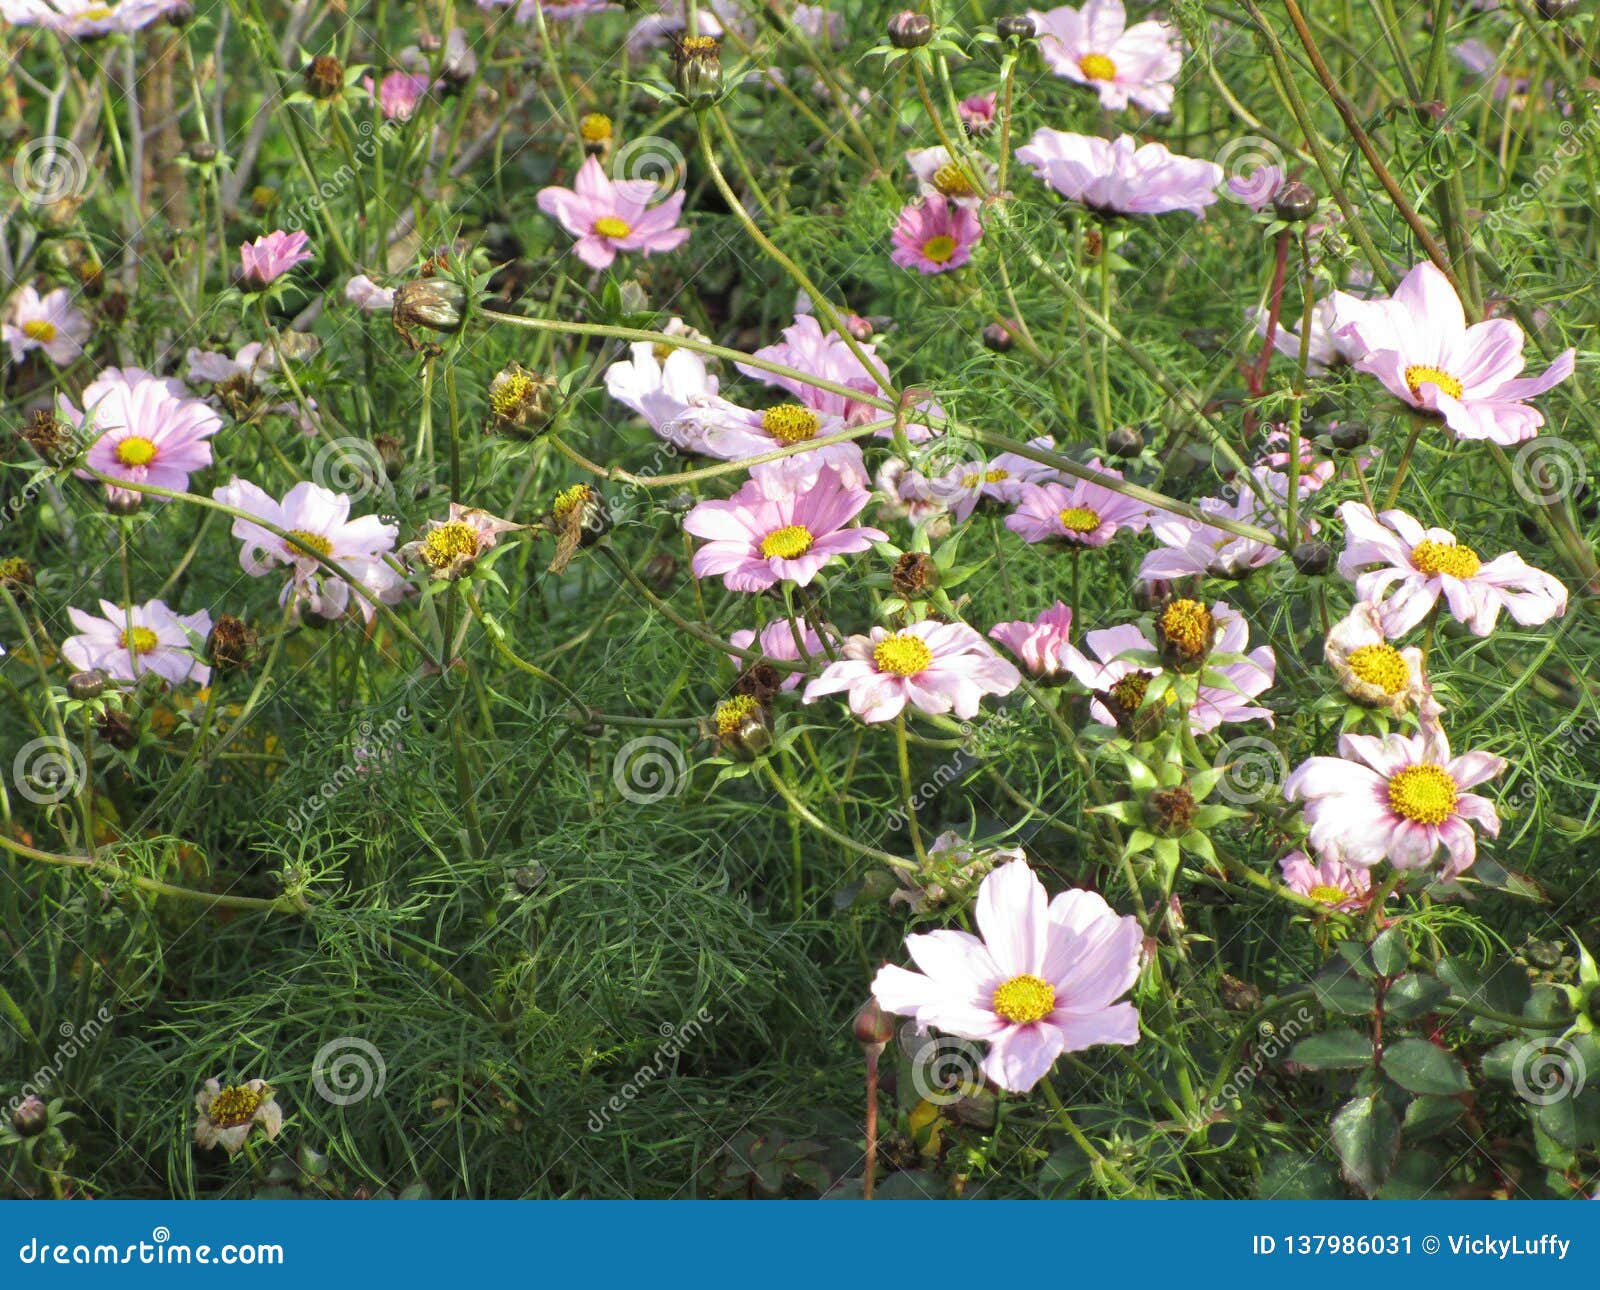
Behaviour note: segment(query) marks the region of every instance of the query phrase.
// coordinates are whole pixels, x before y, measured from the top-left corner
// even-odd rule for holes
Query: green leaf
[[[1403,1122],[1406,1138],[1414,1140],[1431,1136],[1440,1132],[1455,1122],[1465,1110],[1463,1103],[1457,1098],[1431,1094],[1417,1097],[1407,1107]]]
[[[1426,1040],[1418,1038],[1406,1038],[1386,1049],[1382,1058],[1382,1069],[1392,1079],[1412,1093],[1446,1095],[1470,1091],[1470,1084],[1464,1066],[1451,1054]]]
[[[1331,1164],[1323,1157],[1281,1153],[1270,1157],[1263,1167],[1256,1194],[1258,1199],[1290,1200],[1307,1199],[1344,1199],[1345,1193]]]
[[[1430,1151],[1408,1149],[1399,1156],[1391,1173],[1378,1195],[1384,1200],[1406,1200],[1438,1197],[1448,1172],[1442,1167],[1438,1158]]]
[[[1400,1143],[1399,1123],[1392,1107],[1379,1094],[1353,1098],[1342,1107],[1332,1120],[1331,1135],[1340,1160],[1344,1177],[1370,1197],[1375,1195],[1386,1179],[1397,1155]]]
[[[1409,950],[1402,929],[1397,925],[1385,931],[1373,941],[1370,951],[1373,965],[1382,976],[1396,977],[1404,971],[1409,961]]]
[[[1312,1036],[1296,1044],[1291,1051],[1289,1059],[1312,1070],[1358,1069],[1371,1063],[1375,1054],[1370,1037],[1350,1029],[1336,1029]]]
[[[1313,980],[1312,987],[1319,1003],[1328,1011],[1345,1015],[1363,1015],[1371,1012],[1375,1002],[1374,990],[1371,983],[1348,971],[1333,967],[1326,970]]]
[[[1437,964],[1436,974],[1451,990],[1455,996],[1477,1006],[1508,1014],[1520,1014],[1531,990],[1525,969],[1508,960],[1486,969],[1460,958],[1446,957]]]
[[[1407,1021],[1435,1010],[1449,995],[1449,989],[1431,976],[1417,973],[1406,973],[1393,983],[1385,995],[1384,1006],[1386,1015],[1392,1019]]]
[[[1373,962],[1370,951],[1364,943],[1357,941],[1342,941],[1336,947],[1337,952],[1350,966],[1355,971],[1361,975],[1370,978],[1377,976],[1378,972]]]
[[[1567,1094],[1536,1108],[1534,1117],[1540,1129],[1562,1147],[1572,1150],[1590,1147],[1600,1140],[1600,1089],[1588,1086],[1575,1094],[1566,1089]]]

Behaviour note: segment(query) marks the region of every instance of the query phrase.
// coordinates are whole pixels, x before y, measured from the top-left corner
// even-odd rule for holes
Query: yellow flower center
[[[630,226],[622,219],[612,216],[604,216],[594,222],[592,229],[594,233],[604,238],[615,240],[626,237],[631,231]]]
[[[1009,979],[996,988],[992,1000],[993,1011],[1008,1021],[1019,1024],[1027,1024],[1040,1020],[1054,1009],[1056,991],[1053,986],[1039,977],[1029,974],[1022,974]]]
[[[110,18],[114,15],[114,10],[108,6],[94,6],[82,11],[79,16],[84,19],[92,21],[103,21]]]
[[[983,483],[998,483],[1010,478],[1010,472],[1004,469],[990,469],[980,474],[976,472],[970,473],[963,478],[963,487],[973,488]]]
[[[24,323],[21,329],[25,336],[42,343],[48,343],[54,340],[57,334],[57,330],[53,323],[46,320],[33,320]]]
[[[682,55],[690,57],[700,57],[721,52],[717,38],[709,36],[696,36],[680,39],[678,47]]]
[[[967,198],[975,196],[977,190],[964,170],[954,162],[947,162],[936,170],[932,178],[933,187],[940,193],[948,198]]]
[[[955,238],[947,235],[938,235],[927,240],[923,245],[923,253],[926,259],[937,264],[947,263],[953,256],[956,248]]]
[[[436,570],[450,567],[462,558],[471,558],[477,555],[479,547],[479,533],[471,525],[463,521],[449,521],[438,526],[426,534],[421,543],[420,554],[427,565]]]
[[[812,533],[803,525],[790,525],[772,531],[760,543],[759,549],[762,556],[769,559],[774,558],[789,560],[796,559],[808,552],[815,541]]]
[[[1458,787],[1451,775],[1443,767],[1433,763],[1422,763],[1401,769],[1388,781],[1388,803],[1396,813],[1407,820],[1427,825],[1438,825],[1453,814],[1458,797]]]
[[[571,486],[558,493],[552,503],[552,514],[558,520],[565,520],[575,507],[586,503],[590,490],[590,485],[579,483]]]
[[[288,530],[290,536],[300,545],[293,550],[295,555],[305,555],[305,547],[323,557],[328,557],[332,551],[332,542],[326,536],[302,529]]]
[[[714,713],[714,719],[718,735],[725,737],[735,732],[759,712],[760,705],[754,697],[749,695],[736,695],[718,704]]]
[[[793,444],[809,440],[815,436],[822,422],[815,412],[797,403],[788,403],[766,409],[762,414],[761,423],[763,430],[784,444]]]
[[[1181,599],[1172,601],[1163,611],[1158,624],[1162,638],[1175,648],[1180,658],[1191,662],[1203,657],[1211,647],[1214,622],[1211,612],[1201,603],[1193,600]]]
[[[1404,378],[1408,388],[1413,396],[1420,399],[1422,384],[1433,384],[1443,393],[1454,399],[1459,399],[1463,392],[1462,383],[1447,372],[1437,368],[1423,365],[1410,365],[1405,371]]]
[[[531,397],[535,388],[534,378],[528,372],[509,372],[503,374],[490,385],[489,402],[492,411],[497,417],[508,419],[520,409]]]
[[[1101,518],[1095,510],[1087,507],[1074,506],[1063,509],[1059,514],[1060,523],[1068,533],[1087,534],[1096,531],[1101,525]]]
[[[1448,544],[1426,539],[1414,547],[1411,553],[1411,561],[1416,569],[1431,576],[1446,575],[1464,579],[1476,575],[1481,567],[1481,561],[1474,549],[1458,544]]]
[[[613,124],[609,116],[601,113],[589,113],[580,120],[580,135],[584,142],[594,144],[605,142],[612,137]]]
[[[1404,689],[1409,679],[1409,669],[1404,658],[1397,649],[1387,644],[1372,644],[1358,647],[1350,653],[1347,661],[1352,673],[1362,681],[1377,686],[1387,695],[1394,695]]]
[[[1151,672],[1135,671],[1127,674],[1110,687],[1109,694],[1126,715],[1130,715],[1138,711],[1143,705],[1152,677]]]
[[[148,465],[157,455],[157,448],[154,442],[144,436],[128,436],[120,441],[115,448],[115,457],[122,465],[130,467],[140,467]]]
[[[267,1093],[240,1086],[231,1086],[221,1090],[214,1096],[206,1113],[212,1124],[220,1128],[236,1127],[250,1122],[266,1098]]]
[[[122,647],[138,654],[148,654],[157,648],[159,642],[156,634],[150,629],[143,627],[133,627],[122,632],[120,639]]]
[[[876,645],[873,654],[873,663],[878,672],[907,677],[918,675],[933,663],[933,654],[928,645],[919,637],[907,634],[898,634],[887,638]]]
[[[1330,885],[1318,885],[1311,888],[1307,894],[1310,899],[1331,906],[1336,906],[1342,904],[1350,897],[1350,893],[1339,887]]]
[[[1113,81],[1117,74],[1116,63],[1106,55],[1090,52],[1079,60],[1079,70],[1088,80]]]

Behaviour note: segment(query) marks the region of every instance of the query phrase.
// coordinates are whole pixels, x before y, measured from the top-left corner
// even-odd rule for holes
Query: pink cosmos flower
[[[1135,1045],[1139,1039],[1139,1016],[1132,1004],[1118,1001],[1138,979],[1143,936],[1135,917],[1117,915],[1099,894],[1084,890],[1065,891],[1047,903],[1045,888],[1022,858],[990,871],[979,888],[974,915],[982,938],[957,930],[908,935],[905,946],[920,973],[886,964],[871,985],[876,1002],[886,1011],[914,1018],[920,1033],[931,1027],[962,1038],[989,1043],[982,1071],[998,1088],[1025,1093],[1046,1075],[1059,1055],[1103,1044]]]
[[[20,26],[35,25],[75,39],[89,39],[115,33],[130,33],[146,27],[176,6],[172,0],[101,0],[0,0],[0,15],[6,22]]]
[[[1313,307],[1308,355],[1307,375],[1321,376],[1331,368],[1353,361],[1362,351],[1360,344],[1335,332],[1338,318],[1338,306],[1334,296],[1328,296]],[[1274,350],[1297,363],[1300,353],[1300,336],[1288,319],[1280,318],[1273,335]],[[1253,307],[1247,311],[1247,318],[1253,319],[1258,336],[1266,337],[1269,324],[1269,313],[1265,310]]]
[[[999,642],[1021,661],[1034,678],[1047,682],[1052,682],[1064,679],[1068,669],[1067,656],[1071,650],[1070,633],[1073,611],[1062,602],[1058,601],[1032,622],[1023,620],[1003,622],[995,625],[987,635]]]
[[[807,704],[827,695],[847,691],[851,709],[863,722],[878,723],[894,719],[908,703],[929,714],[951,713],[964,720],[976,716],[983,694],[1007,695],[1021,683],[1019,670],[999,656],[973,628],[959,623],[941,623],[928,620],[893,633],[875,626],[869,635],[848,637],[841,650],[842,657],[808,685],[803,698]]]
[[[1175,27],[1156,21],[1145,21],[1128,28],[1123,0],[1087,0],[1081,10],[1063,6],[1044,12],[1030,11],[1039,32],[1039,48],[1047,65],[1057,75],[1097,89],[1103,108],[1117,112],[1131,103],[1153,113],[1170,113],[1174,95],[1173,82],[1182,64],[1180,34]]]
[[[211,632],[212,620],[204,609],[188,615],[175,614],[161,599],[155,599],[126,609],[106,600],[100,600],[101,618],[69,606],[68,616],[80,634],[66,638],[61,644],[61,656],[79,672],[98,668],[117,680],[133,683],[148,671],[176,686],[192,680],[203,687],[209,680],[210,669],[196,658],[193,649]]]
[[[745,408],[714,395],[686,408],[669,422],[662,434],[685,449],[722,460],[737,460],[796,446],[839,433],[847,428],[840,418],[816,411],[798,403],[786,403],[759,410]],[[851,441],[817,447],[788,459],[798,469],[802,464],[814,473],[826,465],[833,466],[846,486],[867,488],[869,478],[861,449]],[[767,467],[754,467],[753,474]]]
[[[833,557],[865,551],[888,535],[868,527],[847,527],[866,505],[869,495],[865,488],[846,486],[833,466],[824,467],[811,478],[803,467],[777,462],[774,469],[752,478],[729,500],[700,502],[684,519],[684,530],[708,541],[694,555],[692,566],[697,577],[722,576],[730,591],[760,592],[783,580],[805,587]]]
[[[1303,436],[1300,440],[1298,490],[1301,497],[1317,492],[1334,478],[1337,468],[1334,462],[1325,458],[1317,459],[1315,446],[1310,438]],[[1264,478],[1275,481],[1281,477],[1287,486],[1290,459],[1288,430],[1278,429],[1268,434],[1264,442],[1265,450],[1253,464],[1268,471]],[[1363,464],[1370,459],[1363,457]],[[1287,497],[1286,487],[1282,496]]]
[[[71,305],[71,296],[66,288],[58,288],[41,297],[31,285],[23,285],[8,303],[0,334],[9,347],[13,361],[20,364],[32,349],[42,349],[52,362],[59,366],[65,366],[81,356],[91,328],[86,317]]]
[[[943,145],[909,151],[905,156],[918,184],[919,193],[924,197],[941,196],[954,206],[975,211],[982,205],[982,197],[965,163],[957,163]],[[983,177],[991,191],[997,171],[995,164],[983,159]]]
[[[1074,477],[1070,483],[1026,484],[1020,491],[1017,509],[1005,519],[1006,527],[1031,543],[1055,540],[1093,547],[1105,546],[1119,530],[1142,531],[1150,522],[1153,513],[1147,505],[1096,483]],[[1094,459],[1088,463],[1089,468],[1116,479],[1122,479],[1121,472]]]
[[[84,409],[81,413],[63,396],[57,396],[60,413],[84,435],[96,435],[85,456],[86,465],[101,474],[133,483],[186,492],[190,475],[213,461],[209,438],[222,428],[221,417],[204,402],[186,396],[181,385],[135,369],[107,369],[84,391]],[[114,501],[132,505],[144,496],[136,491],[107,485],[108,496]],[[85,472],[79,472],[81,478],[93,478]]]
[[[258,577],[284,566],[292,572],[279,601],[286,605],[292,600],[328,620],[342,616],[351,601],[350,583],[326,570],[317,556],[335,565],[381,603],[395,604],[404,596],[406,580],[382,558],[393,549],[398,527],[373,516],[349,519],[350,497],[309,482],[297,483],[279,503],[254,484],[235,478],[212,495],[218,501],[292,534],[303,546],[287,540],[244,518],[235,518],[231,534],[242,542],[240,564],[247,574]],[[368,596],[356,595],[362,612],[369,623],[376,613]]]
[[[1268,208],[1287,177],[1280,166],[1263,163],[1247,173],[1229,177],[1226,184],[1227,194],[1259,213]]]
[[[730,643],[740,649],[756,649],[768,659],[783,661],[823,661],[826,657],[821,637],[810,625],[802,625],[800,639],[797,644],[794,625],[784,618],[768,624],[758,635],[753,629],[743,629],[729,636]],[[786,673],[779,688],[784,691],[794,690],[802,680],[802,673]],[[737,656],[729,656],[735,667],[742,670],[750,664]],[[837,640],[829,632],[830,643]]]
[[[1383,632],[1394,639],[1421,623],[1443,595],[1452,615],[1480,638],[1491,634],[1502,607],[1522,626],[1538,625],[1565,614],[1568,596],[1565,587],[1552,576],[1528,565],[1513,551],[1485,563],[1474,549],[1461,544],[1446,529],[1426,528],[1404,511],[1389,510],[1376,517],[1363,503],[1346,502],[1338,509],[1346,528],[1346,547],[1338,562],[1339,573],[1354,583],[1359,600],[1381,602]],[[1385,601],[1386,593],[1398,584],[1395,594]]]
[[[684,348],[670,348],[659,354],[653,342],[640,342],[630,345],[631,359],[612,363],[604,378],[609,395],[641,417],[655,432],[686,451],[701,452],[704,446],[684,417],[692,410],[718,403],[719,379],[708,372],[706,360],[699,354]]]
[[[1349,865],[1337,858],[1324,858],[1315,863],[1302,851],[1296,850],[1278,861],[1285,885],[1292,891],[1326,905],[1331,909],[1342,912],[1352,912],[1365,908],[1371,897],[1371,876],[1369,870]]]
[[[313,259],[312,253],[307,249],[308,235],[302,229],[292,233],[277,230],[240,246],[240,252],[243,284],[250,290],[260,290],[299,264]]]
[[[995,125],[998,93],[990,93],[971,96],[960,101],[957,106],[959,118],[967,133],[972,136],[981,136],[987,134]]]
[[[932,480],[903,459],[890,457],[880,466],[875,479],[875,487],[881,513],[889,518],[906,521],[914,526],[925,526],[929,537],[936,538],[946,536],[952,527],[952,517],[949,507],[953,491],[940,482]]]
[[[1403,870],[1429,866],[1441,845],[1448,853],[1442,876],[1453,877],[1469,868],[1477,855],[1474,822],[1490,837],[1498,836],[1500,818],[1491,802],[1467,791],[1502,772],[1504,759],[1485,752],[1470,752],[1454,759],[1442,727],[1429,722],[1415,737],[1395,733],[1380,737],[1350,734],[1339,737],[1339,757],[1312,757],[1295,770],[1285,783],[1285,797],[1292,802],[1303,802],[1312,845],[1320,855],[1369,869],[1386,858]]]
[[[346,301],[365,313],[379,312],[393,309],[395,289],[382,287],[365,274],[354,275],[347,281],[344,292]]]
[[[904,207],[897,220],[893,234],[892,262],[904,268],[914,268],[926,275],[942,273],[961,267],[970,260],[972,247],[981,239],[982,229],[976,213],[967,207],[951,204],[942,194],[934,193]]]
[[[676,227],[686,195],[682,190],[662,198],[660,186],[648,179],[612,181],[597,158],[590,155],[579,170],[572,190],[550,185],[538,192],[538,208],[578,239],[572,249],[584,263],[595,269],[609,268],[619,251],[637,251],[646,255],[674,250],[689,240],[689,230]]]
[[[883,395],[889,386],[888,370],[869,341],[858,346],[872,368],[866,367],[836,331],[824,332],[814,315],[797,313],[794,323],[782,331],[783,342],[758,349],[754,356],[872,395]],[[800,402],[817,411],[843,418],[848,425],[858,425],[882,418],[886,414],[871,405],[788,376],[777,375],[746,364],[738,364],[739,372],[754,379],[789,390]],[[907,425],[904,432],[911,442],[922,442],[933,436],[927,426]],[[878,437],[890,437],[891,431],[885,428]]]
[[[1145,555],[1138,576],[1145,581],[1195,577],[1239,578],[1283,556],[1284,549],[1258,539],[1240,536],[1217,526],[1157,511],[1153,512],[1149,529],[1162,545]],[[1197,505],[1207,515],[1251,524],[1277,534],[1282,530],[1278,519],[1251,490],[1239,487],[1233,496],[1202,498]],[[1255,466],[1250,472],[1265,492],[1278,497],[1287,496],[1287,478],[1265,466]]]
[[[395,71],[387,74],[375,87],[371,77],[363,77],[362,86],[378,99],[381,115],[387,120],[408,121],[413,114],[417,106],[432,84],[431,78],[426,72],[414,73]]]
[[[1337,332],[1360,349],[1354,366],[1377,377],[1392,394],[1418,410],[1439,414],[1458,439],[1487,439],[1505,446],[1533,437],[1544,423],[1544,415],[1525,401],[1551,389],[1574,372],[1575,349],[1567,349],[1538,378],[1522,378],[1524,334],[1516,322],[1498,317],[1467,327],[1460,299],[1440,269],[1425,261],[1414,267],[1387,301],[1362,301],[1336,292]]]
[[[1275,678],[1275,654],[1268,645],[1249,651],[1249,629],[1245,618],[1221,600],[1210,607],[1217,633],[1212,645],[1213,654],[1241,656],[1236,662],[1209,662],[1189,713],[1190,730],[1196,735],[1208,734],[1224,724],[1236,724],[1259,719],[1273,727],[1276,718],[1271,710],[1250,702],[1273,686]],[[1127,658],[1131,654],[1156,652],[1158,645],[1135,624],[1127,624],[1086,634],[1085,643],[1097,662],[1067,644],[1061,651],[1064,667],[1093,694],[1111,694],[1125,721],[1141,708],[1148,686],[1164,669]],[[1120,725],[1117,715],[1098,697],[1091,703],[1091,713],[1105,725]],[[1225,679],[1223,684],[1208,683],[1214,673]]]
[[[992,459],[963,462],[944,475],[926,481],[930,493],[943,502],[957,521],[965,521],[984,500],[1012,506],[1022,500],[1030,485],[1064,481],[1060,472],[1055,468],[1014,453],[1002,453]],[[1054,450],[1054,440],[1047,435],[1030,440],[1031,446]]]
[[[1113,142],[1094,136],[1075,134],[1042,127],[1035,132],[1029,144],[1017,150],[1016,157],[1062,196],[1097,211],[1124,214],[1156,214],[1184,210],[1201,218],[1205,208],[1215,202],[1225,173],[1216,163],[1175,155],[1159,143],[1140,144],[1133,136],[1123,135]]]

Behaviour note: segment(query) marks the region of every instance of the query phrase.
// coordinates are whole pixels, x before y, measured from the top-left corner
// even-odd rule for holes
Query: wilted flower
[[[1100,895],[1086,890],[1067,891],[1047,903],[1046,890],[1022,858],[990,872],[979,888],[975,916],[982,938],[956,930],[907,936],[906,948],[922,973],[885,965],[873,980],[873,995],[885,1010],[914,1018],[921,1033],[932,1027],[960,1037],[990,1044],[981,1069],[994,1084],[1013,1092],[1027,1092],[1045,1076],[1059,1055],[1104,1043],[1135,1044],[1139,1039],[1138,1013],[1131,1004],[1117,1001],[1138,979],[1143,934],[1135,917],[1118,917]]]
[[[990,93],[971,96],[960,101],[957,106],[960,120],[969,135],[980,136],[989,133],[993,128],[996,117],[997,93]]]
[[[344,294],[348,303],[367,313],[385,311],[394,308],[395,289],[382,287],[364,274],[353,276],[347,281]]]
[[[1382,607],[1363,600],[1332,628],[1326,638],[1324,656],[1346,694],[1365,706],[1386,708],[1396,716],[1421,707],[1427,690],[1422,651],[1414,646],[1399,650],[1388,643],[1382,628]]]
[[[31,285],[22,285],[8,303],[0,333],[10,349],[12,360],[20,364],[33,349],[41,349],[57,366],[65,366],[80,356],[90,332],[90,325],[85,316],[71,305],[71,297],[67,288],[58,288],[41,297]]]
[[[1048,67],[1056,74],[1096,89],[1103,107],[1116,112],[1131,103],[1150,112],[1170,113],[1174,96],[1173,82],[1181,66],[1180,32],[1175,28],[1152,19],[1127,27],[1123,0],[1087,0],[1081,10],[1063,6],[1044,12],[1030,12],[1038,29],[1040,50]]]
[[[195,1143],[204,1148],[220,1146],[231,1156],[237,1154],[254,1127],[259,1125],[269,1140],[274,1139],[282,1126],[283,1114],[275,1100],[274,1090],[264,1080],[254,1079],[240,1085],[223,1086],[217,1078],[207,1079],[195,1102],[198,1115],[194,1133]]]
[[[451,502],[447,519],[429,521],[423,535],[400,549],[398,556],[426,568],[432,577],[450,580],[458,579],[469,571],[478,558],[497,544],[499,534],[525,527],[498,517],[485,510]]]
[[[496,426],[503,431],[515,430],[527,437],[535,437],[548,429],[555,415],[555,382],[532,373],[513,361],[492,378],[488,393],[489,410]]]
[[[964,720],[976,715],[984,694],[1005,695],[1022,682],[1017,668],[999,656],[976,631],[967,625],[926,620],[893,633],[875,626],[869,635],[848,637],[841,650],[842,659],[829,665],[805,690],[804,701],[809,704],[826,695],[847,691],[851,710],[867,724],[892,720],[908,703],[929,714],[951,713]]]

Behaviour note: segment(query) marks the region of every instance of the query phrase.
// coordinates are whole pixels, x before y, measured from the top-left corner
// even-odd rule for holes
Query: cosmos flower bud
[[[1280,220],[1298,222],[1309,219],[1315,212],[1318,204],[1315,192],[1306,184],[1300,181],[1291,181],[1282,185],[1271,198],[1274,215]]]
[[[1145,806],[1145,817],[1151,831],[1163,837],[1177,837],[1189,831],[1194,821],[1197,803],[1188,785],[1181,784],[1170,788],[1157,789],[1149,794]]]
[[[305,90],[314,98],[321,100],[329,100],[340,94],[344,88],[344,67],[338,59],[330,55],[321,55],[312,59],[304,71]]]
[[[1333,548],[1325,541],[1313,540],[1298,544],[1290,551],[1290,557],[1295,567],[1300,573],[1313,577],[1325,575],[1332,566],[1335,554]]]
[[[919,552],[906,552],[899,557],[891,573],[891,582],[894,590],[906,600],[922,599],[939,586],[940,578],[938,569],[931,555]]]
[[[23,1138],[35,1137],[43,1133],[48,1126],[49,1118],[47,1105],[39,1097],[30,1095],[21,1101],[13,1111],[11,1119],[14,1130]]]
[[[223,613],[215,621],[205,643],[205,654],[211,665],[219,672],[239,672],[246,668],[254,654],[258,639],[256,631],[240,618]]]
[[[1370,428],[1361,422],[1340,422],[1329,430],[1328,435],[1331,443],[1337,450],[1351,451],[1364,445],[1370,440]]]
[[[417,348],[417,342],[413,334],[414,327],[450,335],[461,329],[466,305],[466,293],[460,285],[449,279],[431,277],[410,282],[397,289],[393,300],[392,323],[395,331],[413,348]]]
[[[513,361],[495,375],[490,384],[488,399],[492,420],[492,429],[515,438],[534,439],[549,429],[554,417],[556,405],[554,382],[529,371]]]
[[[1553,21],[1565,18],[1575,14],[1579,7],[1579,0],[1536,0],[1536,9],[1540,17],[1546,20]]]
[[[209,164],[215,161],[219,155],[219,150],[215,144],[204,140],[194,140],[187,146],[186,151],[190,160],[198,164]]]
[[[876,330],[872,321],[868,318],[850,312],[844,319],[845,330],[859,343],[865,344],[873,340]]]
[[[0,560],[0,586],[13,598],[19,602],[26,601],[35,584],[34,574],[30,564],[22,557],[7,557]]]
[[[69,698],[81,702],[96,699],[105,691],[110,679],[105,671],[97,668],[75,673],[69,677],[66,683],[66,690]]]
[[[1137,428],[1130,426],[1119,426],[1108,433],[1106,443],[1107,453],[1113,457],[1125,459],[1136,457],[1143,451],[1145,444],[1144,437]]]
[[[854,1037],[864,1047],[880,1052],[894,1037],[894,1025],[891,1015],[884,1012],[875,999],[869,999],[856,1015],[853,1025]]]
[[[703,108],[716,101],[722,86],[721,46],[718,40],[709,36],[679,37],[674,44],[672,54],[675,73],[675,84],[690,108]]]
[[[102,741],[121,751],[130,751],[139,743],[139,729],[128,715],[115,709],[107,708],[98,714],[95,724],[96,733]]]
[[[397,480],[403,473],[406,463],[406,456],[403,442],[396,436],[383,434],[373,436],[372,444],[385,475],[391,481]]]
[[[1164,662],[1181,672],[1196,672],[1202,667],[1211,649],[1215,634],[1216,624],[1210,610],[1201,602],[1190,599],[1176,599],[1168,602],[1156,617],[1155,627],[1159,650]]]
[[[1022,42],[1033,39],[1037,34],[1037,26],[1030,14],[1004,16],[997,18],[995,24],[996,34],[1003,40],[1013,40]]]
[[[39,408],[27,425],[19,433],[41,458],[55,466],[61,466],[69,463],[78,455],[71,427],[49,410]]]
[[[982,342],[987,349],[997,353],[1004,353],[1013,349],[1014,341],[1013,333],[1002,323],[992,323],[985,327],[982,333]]]
[[[890,42],[895,48],[908,50],[924,47],[930,43],[934,29],[933,21],[928,15],[906,10],[895,15],[888,24],[887,32]]]

